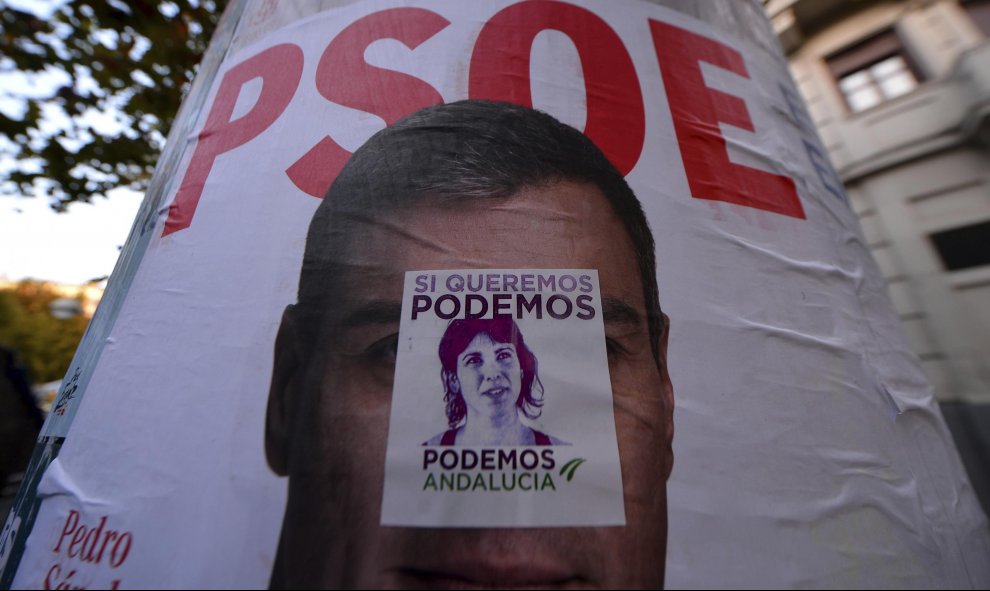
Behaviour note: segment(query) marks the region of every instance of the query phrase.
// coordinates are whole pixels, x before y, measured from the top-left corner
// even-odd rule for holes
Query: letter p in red
[[[205,183],[217,157],[250,141],[270,126],[286,108],[299,84],[303,66],[303,51],[295,44],[281,44],[272,47],[248,59],[229,70],[224,76],[190,162],[176,196],[171,204],[163,232],[163,236],[189,227],[202,194]],[[245,84],[256,78],[262,78],[262,89],[254,106],[243,116],[231,120],[237,99]]]

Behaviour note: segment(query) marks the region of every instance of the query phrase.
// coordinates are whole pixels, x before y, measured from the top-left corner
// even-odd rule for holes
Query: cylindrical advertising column
[[[121,588],[762,587],[990,587],[990,535],[929,387],[905,341],[853,212],[803,106],[759,1],[368,0],[307,3],[241,0],[230,5],[182,111],[108,291],[64,382],[17,501],[0,534],[0,583],[17,588]]]

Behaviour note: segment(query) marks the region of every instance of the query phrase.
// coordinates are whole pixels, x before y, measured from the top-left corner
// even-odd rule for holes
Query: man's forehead
[[[360,318],[359,324],[383,322],[387,317],[398,320],[406,271],[457,269],[598,269],[606,319],[633,326],[645,319],[645,300],[636,254],[627,230],[597,186],[585,183],[561,182],[550,185],[524,188],[508,198],[423,198],[415,206],[387,212],[338,215],[331,227],[338,247],[330,256],[332,273],[322,279],[330,282],[332,304],[323,311],[332,322],[348,322],[352,318]]]
[[[590,183],[558,182],[547,186],[525,187],[510,197],[492,198],[461,197],[421,198],[411,205],[394,211],[338,215],[333,230],[346,235],[346,239],[336,242],[347,246],[332,254],[336,266],[358,277],[376,271],[393,273],[421,269],[462,268],[576,268],[578,257],[601,255],[627,247],[625,253],[613,252],[616,256],[633,257],[632,246],[624,227],[599,189]]]

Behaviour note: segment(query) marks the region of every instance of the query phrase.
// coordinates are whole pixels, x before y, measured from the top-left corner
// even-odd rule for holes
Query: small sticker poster
[[[405,276],[384,479],[381,525],[428,527],[494,527],[612,526],[625,524],[621,476],[597,271],[584,269],[473,269],[406,272]]]

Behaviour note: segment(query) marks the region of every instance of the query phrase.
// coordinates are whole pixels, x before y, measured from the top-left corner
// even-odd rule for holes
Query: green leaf
[[[561,476],[565,476],[566,472],[566,481],[571,481],[578,467],[587,460],[586,459],[580,458],[574,458],[563,465],[559,472]]]

